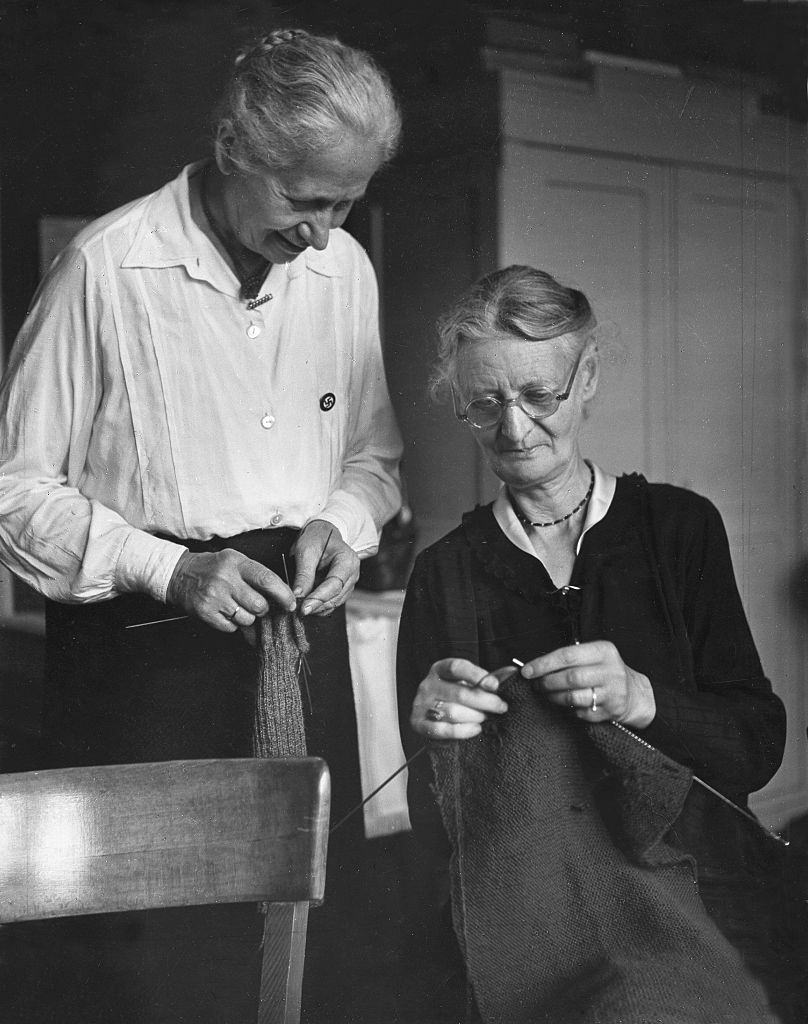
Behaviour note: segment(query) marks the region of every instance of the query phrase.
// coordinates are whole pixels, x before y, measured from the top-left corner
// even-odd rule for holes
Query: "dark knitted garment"
[[[598,788],[605,779],[612,785],[615,766],[603,759],[569,715],[534,695],[524,683],[505,689],[510,711],[494,729],[468,742],[436,747],[431,751],[443,820],[452,845],[451,888],[455,925],[479,1010],[486,1024],[641,1024],[661,1021],[694,1024],[773,1023],[762,991],[743,968],[740,958],[708,917],[697,895],[693,862],[661,841],[669,822],[656,811],[661,805],[675,820],[689,787],[689,773],[649,751],[646,764],[627,771],[610,804],[622,817],[605,825]],[[643,748],[612,727],[607,735],[626,748],[614,754],[641,761]],[[639,858],[651,866],[639,868],[616,844],[627,832]]]
[[[489,506],[468,514],[461,527],[419,555],[408,589],[399,642],[401,721],[406,723],[414,692],[435,659],[459,655],[493,670],[517,657],[525,661],[577,639],[611,639],[627,664],[650,677],[657,701],[657,718],[642,736],[742,804],[748,792],[765,784],[779,765],[784,739],[784,710],[763,675],[736,589],[726,537],[717,511],[703,498],[667,485],[650,485],[637,476],[620,478],[608,515],[585,535],[570,583],[580,588],[577,599],[559,595],[540,561],[514,547],[502,533]],[[663,836],[667,810],[643,842],[627,819],[643,789],[634,775],[632,799],[620,800],[626,777],[604,771],[603,744],[571,715],[517,691],[499,734],[457,745],[458,771],[442,774],[444,825],[447,820],[447,780],[455,775],[462,795],[462,826],[513,815],[523,839],[497,843],[478,861],[475,886],[490,874],[501,888],[477,919],[486,918],[475,941],[485,942],[485,954],[497,942],[521,967],[505,986],[493,971],[497,994],[513,986],[533,998],[531,972],[548,973],[524,958],[526,919],[516,928],[526,884],[535,889],[575,877],[556,863],[558,849],[542,850],[541,843],[568,843],[565,828],[586,832],[593,851],[609,848],[609,867],[595,877],[581,876],[599,893],[624,892],[625,872],[637,871],[628,858],[654,857],[668,848],[652,843]],[[686,861],[631,875],[635,880],[653,877],[654,900],[666,891],[674,917],[694,915],[684,933],[692,939],[693,955],[728,965],[724,976],[714,979],[710,1000],[721,1003],[721,986],[728,978],[752,993],[751,1011],[715,1020],[765,1021],[761,999],[693,899],[693,881],[682,882]],[[518,1010],[510,1000],[501,1020],[598,1021],[597,1012],[612,1024],[625,1019],[597,1002],[587,980],[589,950],[577,971],[565,1018],[562,992],[544,991],[556,1017],[507,1017]],[[410,811],[415,829],[439,851],[450,849],[434,803],[431,765],[420,759],[410,769]],[[508,741],[520,710],[554,731],[513,750]],[[564,948],[578,940],[577,916],[588,912],[582,904],[549,938]],[[632,969],[612,964],[600,982],[605,998],[629,999],[611,971],[632,978]],[[656,1016],[624,1020],[709,1021],[691,1010],[681,1019],[660,991]],[[688,834],[713,836],[708,809],[700,808]],[[537,787],[535,771],[559,771],[566,765],[570,773]],[[633,963],[637,933],[630,918],[624,938]],[[420,740],[403,729],[405,748],[411,754]],[[489,940],[498,913],[503,914],[498,940]],[[660,949],[677,940],[660,928]],[[520,773],[526,749],[533,774]],[[521,875],[528,853],[534,874]],[[572,799],[561,783],[583,790]],[[478,995],[489,1014],[493,1011],[482,990]],[[642,989],[632,988],[632,998],[646,998]]]

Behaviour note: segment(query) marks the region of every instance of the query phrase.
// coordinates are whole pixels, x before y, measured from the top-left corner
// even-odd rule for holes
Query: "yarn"
[[[300,687],[301,673],[305,671],[305,658],[309,648],[303,624],[297,612],[269,613],[258,620],[258,683],[253,728],[253,755],[262,758],[279,757],[283,758],[304,757],[307,753],[304,719]]]
[[[695,887],[695,866],[689,856],[666,843],[667,832],[689,790],[689,773],[657,751],[650,752],[612,728],[592,728],[588,740],[575,721],[524,686],[503,686],[510,711],[495,728],[467,741],[433,746],[430,750],[437,800],[453,850],[450,877],[455,927],[480,1015],[485,1024],[619,1024],[776,1024],[761,987],[747,973],[739,957],[706,914]]]

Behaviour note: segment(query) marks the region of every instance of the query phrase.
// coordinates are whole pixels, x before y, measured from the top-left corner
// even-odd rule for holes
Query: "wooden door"
[[[665,306],[665,172],[658,166],[585,154],[564,152],[511,141],[504,146],[500,194],[500,264],[526,263],[544,270],[587,293],[602,326],[602,380],[583,438],[585,453],[611,472],[642,471],[652,478],[661,474],[665,426],[657,417],[666,349]]]
[[[804,807],[806,787],[805,701],[803,684],[805,611],[795,599],[795,577],[802,564],[799,503],[802,475],[798,393],[800,373],[799,348],[797,342],[796,205],[786,183],[730,172],[683,169],[676,171],[672,241],[672,288],[675,343],[671,346],[667,414],[667,461],[671,481],[707,494],[721,510],[727,528],[741,594],[766,671],[787,707],[790,733],[784,765],[777,777],[753,802],[766,817],[779,820]]]
[[[587,292],[604,327],[604,378],[582,440],[585,453],[612,472],[640,470],[650,478],[688,487],[711,498],[725,517],[739,585],[766,671],[788,708],[790,735],[784,766],[770,786],[755,798],[755,807],[770,822],[783,822],[807,807],[803,630],[807,610],[795,600],[794,579],[802,567],[799,498],[802,475],[799,435],[796,246],[797,206],[784,181],[729,172],[687,169],[668,162],[645,162],[510,141],[504,147],[500,186],[500,264],[523,262],[545,269]]]

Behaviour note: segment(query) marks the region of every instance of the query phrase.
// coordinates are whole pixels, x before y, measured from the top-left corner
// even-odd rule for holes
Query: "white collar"
[[[204,268],[216,251],[209,239],[195,224],[191,212],[189,193],[189,179],[209,161],[202,160],[186,166],[175,179],[150,196],[134,240],[122,263],[122,267],[144,267],[161,268],[181,265],[186,267],[192,277],[210,279]],[[330,243],[325,250],[306,249],[298,258],[285,265],[289,277],[297,277],[308,269],[324,276],[334,277],[343,275],[334,247]]]
[[[583,538],[587,531],[603,519],[608,511],[614,496],[616,485],[616,477],[602,470],[593,463],[588,463],[592,468],[595,478],[593,492],[588,504],[583,529],[576,545],[576,556],[579,552]],[[493,513],[498,524],[507,538],[516,546],[535,558],[539,558],[534,549],[521,522],[516,515],[507,494],[506,487],[503,483],[493,505]]]

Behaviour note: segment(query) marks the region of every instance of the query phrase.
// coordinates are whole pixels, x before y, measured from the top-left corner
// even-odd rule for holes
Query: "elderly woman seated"
[[[458,419],[467,426],[502,485],[496,501],[467,513],[459,527],[419,555],[408,589],[399,639],[399,678],[406,749],[413,755],[426,738],[430,756],[415,759],[409,774],[413,826],[446,854],[453,923],[473,1001],[472,1018],[487,1022],[574,1024],[756,1024],[776,1020],[763,988],[706,911],[699,894],[692,845],[723,822],[718,844],[735,843],[740,829],[760,830],[760,844],[777,844],[750,816],[739,814],[694,782],[695,775],[744,811],[748,793],[765,785],[780,764],[784,741],[784,709],[764,676],[738,595],[723,524],[713,504],[694,493],[631,474],[616,478],[582,457],[578,435],[600,377],[596,322],[586,297],[533,268],[514,266],[489,275],[469,290],[442,321],[437,381],[451,391]]]

